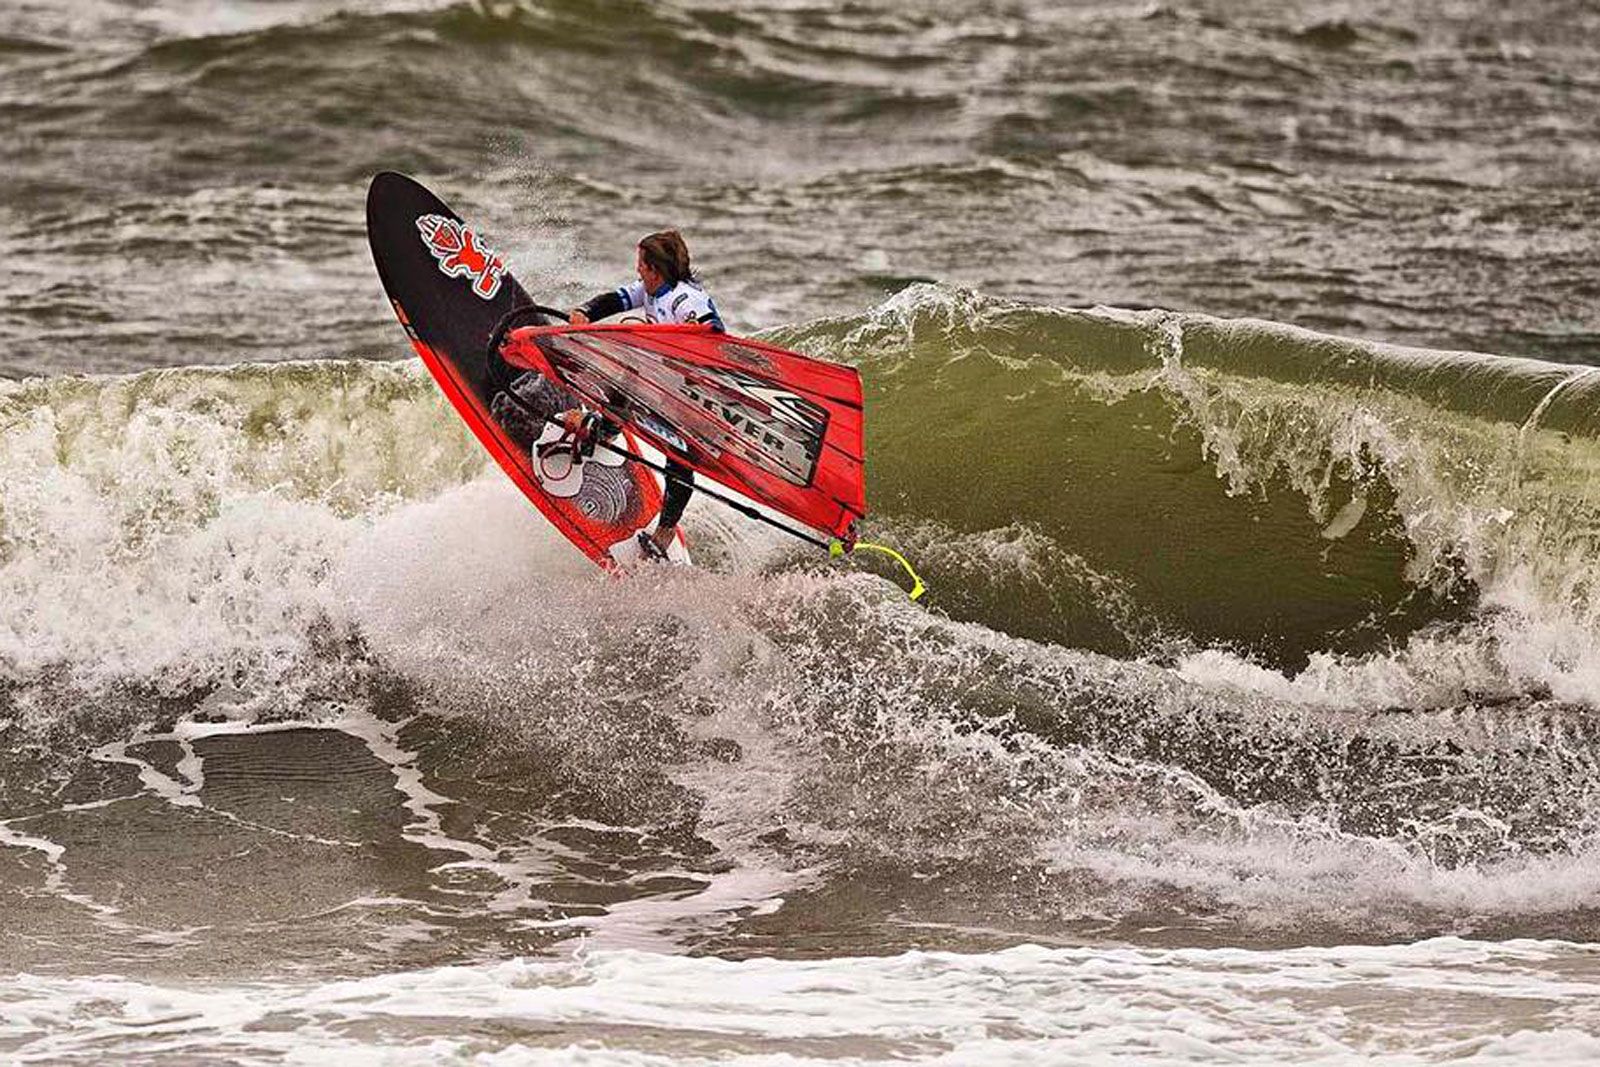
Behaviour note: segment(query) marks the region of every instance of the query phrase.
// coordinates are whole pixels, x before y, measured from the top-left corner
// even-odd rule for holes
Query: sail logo
[[[424,244],[434,256],[442,273],[448,277],[471,278],[473,292],[485,300],[492,300],[499,291],[505,267],[504,259],[460,221],[444,216],[430,214],[418,217],[416,223]]]
[[[704,377],[697,381],[686,376],[679,387],[680,394],[734,431],[766,461],[757,464],[794,485],[811,485],[828,421],[826,409],[805,398],[735,371],[703,369]]]

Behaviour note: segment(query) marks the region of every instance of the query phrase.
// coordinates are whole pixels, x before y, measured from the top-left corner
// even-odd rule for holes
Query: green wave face
[[[1301,668],[1314,653],[1371,652],[1423,628],[1511,599],[1576,628],[1593,621],[1600,382],[1594,369],[1344,341],[1276,325],[1161,313],[1055,310],[919,286],[867,316],[778,330],[775,339],[858,362],[868,383],[871,502],[898,535],[917,547],[944,604],[959,615],[1029,637],[1126,654],[1170,643],[1237,646],[1279,666]]]

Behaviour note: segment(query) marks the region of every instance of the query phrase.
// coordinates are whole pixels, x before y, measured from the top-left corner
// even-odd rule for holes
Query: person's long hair
[[[680,233],[676,230],[664,230],[647,235],[639,241],[638,247],[645,261],[669,284],[674,285],[681,281],[696,279],[691,267],[690,253]]]

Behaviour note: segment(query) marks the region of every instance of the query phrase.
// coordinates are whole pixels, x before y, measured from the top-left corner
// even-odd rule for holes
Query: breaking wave
[[[426,721],[414,743],[461,781],[496,781],[508,765],[534,768],[560,802],[605,825],[653,826],[699,878],[707,850],[820,899],[864,883],[945,915],[926,886],[964,886],[976,912],[1051,929],[1133,929],[1152,921],[1339,930],[1522,929],[1582,911],[1600,884],[1594,825],[1600,650],[1596,646],[1596,375],[1588,368],[1361,344],[1264,323],[1112,309],[1068,310],[1008,303],[961,291],[915,286],[867,315],[783,327],[773,339],[859,364],[869,385],[869,492],[880,535],[910,549],[933,586],[932,611],[908,604],[888,577],[805,557],[703,501],[690,510],[689,535],[713,568],[612,580],[592,571],[489,466],[417,364],[335,361],[170,370],[118,377],[30,379],[0,389],[0,736],[8,741],[12,810],[39,810],[80,767],[69,753],[185,722],[339,723],[356,714]],[[756,920],[737,951],[762,945]]]

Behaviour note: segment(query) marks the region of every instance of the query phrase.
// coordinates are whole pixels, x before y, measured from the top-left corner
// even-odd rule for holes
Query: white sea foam
[[[272,983],[207,988],[124,979],[17,976],[0,983],[0,1035],[17,1062],[88,1062],[107,1057],[222,1057],[238,1063],[292,1062],[690,1064],[978,1064],[1288,1062],[1325,1064],[1469,1062],[1587,1063],[1600,1052],[1600,961],[1592,947],[1551,941],[1476,942],[1445,938],[1408,945],[1261,950],[1020,947],[976,956],[922,951],[882,958],[735,961],[622,951],[583,951],[566,960],[512,960],[309,985]]]

